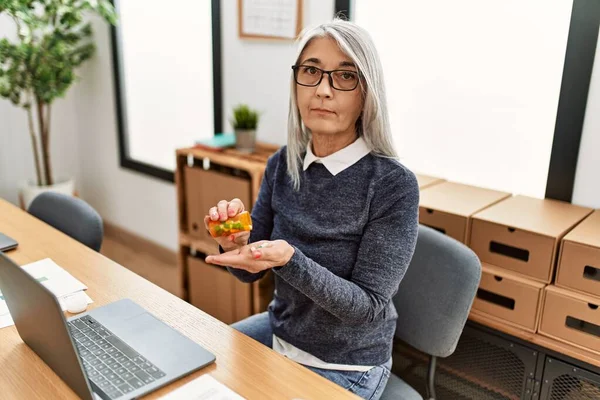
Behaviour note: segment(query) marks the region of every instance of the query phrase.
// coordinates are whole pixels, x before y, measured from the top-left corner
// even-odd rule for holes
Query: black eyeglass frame
[[[329,75],[328,76],[329,84],[333,89],[340,91],[351,91],[355,90],[358,86],[360,82],[361,76],[360,72],[352,70],[339,69],[331,70],[324,70],[315,66],[311,65],[302,65],[293,65],[291,67],[294,72],[294,79],[296,84],[307,87],[315,87],[320,85],[325,74]],[[346,72],[356,74],[358,78],[356,81],[356,85],[351,89],[342,89],[335,87],[332,76],[331,74],[335,72]],[[311,85],[305,84],[298,82],[298,71],[300,67],[307,67],[314,68],[320,71],[321,75],[319,79],[316,83]]]

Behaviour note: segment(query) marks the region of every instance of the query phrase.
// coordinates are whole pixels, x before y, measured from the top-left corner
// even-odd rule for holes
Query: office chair
[[[78,198],[55,192],[43,192],[34,198],[28,209],[29,213],[92,249],[96,251],[100,250],[103,238],[103,223],[101,218],[94,208],[84,201]]]
[[[463,244],[433,229],[420,225],[414,256],[393,300],[399,314],[395,337],[429,356],[429,366],[425,391],[427,398],[435,399],[434,379],[437,357],[447,357],[454,352],[468,317],[481,277],[481,263],[473,251]],[[423,400],[418,392],[392,373],[380,400],[402,399],[407,400]]]

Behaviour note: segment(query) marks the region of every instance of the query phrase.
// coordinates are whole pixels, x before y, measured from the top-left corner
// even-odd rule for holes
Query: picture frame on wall
[[[294,40],[301,32],[303,25],[303,0],[238,0],[238,32],[240,38],[259,39]]]

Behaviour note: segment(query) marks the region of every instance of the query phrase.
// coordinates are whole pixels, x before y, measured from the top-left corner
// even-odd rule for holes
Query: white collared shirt
[[[356,163],[370,152],[363,138],[359,137],[356,141],[342,149],[326,157],[319,158],[313,154],[310,141],[308,144],[303,166],[304,171],[314,162],[323,164],[330,173],[334,176]],[[300,364],[323,369],[346,371],[367,371],[374,367],[370,366],[336,364],[328,363],[312,355],[273,335],[273,350]]]
[[[303,170],[306,171],[307,169],[313,162],[322,163],[330,173],[334,176],[351,166],[370,153],[370,149],[367,147],[366,143],[362,137],[360,137],[351,144],[340,150],[328,156],[320,158],[315,155],[312,150],[312,142],[308,143],[303,165]]]
[[[305,351],[301,350],[273,334],[273,350],[300,364],[317,368],[324,369],[342,371],[356,371],[365,372],[374,367],[371,366],[350,365],[327,363]]]

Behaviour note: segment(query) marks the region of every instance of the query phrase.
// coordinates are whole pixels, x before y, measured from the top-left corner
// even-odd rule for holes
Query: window
[[[118,102],[121,165],[130,168],[172,181],[175,168],[175,149],[190,146],[197,140],[209,137],[220,131],[221,119],[221,110],[219,1],[178,0],[167,4],[163,1],[147,0],[141,5],[136,1],[113,0],[119,14],[119,24],[113,31],[113,43]]]
[[[513,0],[490,2],[477,0],[385,1],[354,0],[353,19],[371,33],[380,54],[385,74],[389,110],[394,140],[403,162],[414,171],[468,184],[543,198],[545,193],[557,115],[573,1]]]

